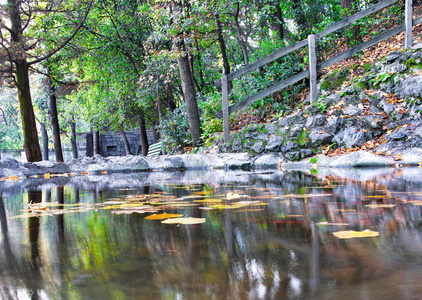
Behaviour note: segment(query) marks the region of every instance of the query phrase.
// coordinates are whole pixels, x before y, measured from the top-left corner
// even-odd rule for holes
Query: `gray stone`
[[[281,125],[285,127],[291,127],[291,126],[304,123],[304,119],[302,115],[303,113],[300,111],[288,116],[287,116],[281,120]]]
[[[377,117],[373,115],[366,115],[361,117],[361,121],[363,128],[367,130],[376,129],[382,128],[383,124],[381,117]]]
[[[416,75],[418,76],[414,76],[407,78],[397,85],[395,89],[396,93],[399,98],[406,99],[410,97],[422,97],[422,75]]]
[[[422,49],[422,43],[419,43],[414,45],[410,48],[413,50],[417,50]]]
[[[281,146],[284,140],[285,139],[281,136],[277,135],[271,135],[268,141],[268,143],[266,147],[265,146],[265,150],[272,152],[280,151]]]
[[[341,98],[340,95],[341,94],[335,93],[325,98],[323,101],[326,106],[329,107],[333,105],[334,105],[339,102]]]
[[[309,140],[311,145],[315,147],[315,146],[327,144],[331,143],[333,137],[332,134],[329,133],[324,130],[324,128],[321,127],[312,129],[309,135]]]
[[[379,102],[378,107],[382,109],[386,114],[387,112],[387,115],[389,115],[393,112],[395,111],[395,106],[391,104],[389,104],[385,101],[387,100],[383,100]]]
[[[389,73],[402,73],[407,70],[407,66],[403,64],[399,63],[393,63],[395,64],[386,65],[382,70],[382,72]]]
[[[385,56],[385,61],[387,62],[391,62],[395,60],[403,54],[399,51],[395,50],[396,51],[393,51],[387,54],[386,58]]]
[[[289,136],[292,137],[296,137],[300,136],[303,130],[304,126],[301,124],[297,124],[293,126],[290,131]]]
[[[253,164],[256,169],[262,169],[277,168],[278,165],[283,158],[282,154],[278,153],[272,153],[270,154],[266,154],[258,156],[254,161]]]
[[[339,129],[343,122],[343,119],[342,119],[338,117],[333,117],[332,119],[328,121],[326,127],[325,125],[325,130],[329,133],[334,135]]]
[[[268,132],[270,135],[274,134],[277,130],[277,125],[273,123],[270,123],[265,126],[265,127]]]
[[[312,156],[313,154],[312,150],[308,148],[304,149],[300,149],[299,152],[300,150],[300,155],[301,159],[302,159]]]
[[[320,126],[322,126],[327,122],[327,118],[325,115],[319,114],[317,115],[308,117],[305,126],[307,128],[312,128]]]
[[[368,139],[367,138],[364,131],[354,127],[350,127],[342,130],[337,134],[333,137],[333,141],[337,143],[337,145],[342,146],[344,145],[347,148],[361,147]]]
[[[263,141],[259,140],[257,141],[256,141],[254,145],[250,148],[256,153],[259,154],[263,152],[265,148],[265,145]]]
[[[284,144],[286,145],[283,145],[281,149],[283,153],[285,153],[293,150],[298,149],[298,145],[295,143],[291,141],[288,141]]]
[[[360,116],[363,112],[363,110],[354,105],[350,105],[350,106],[346,108],[344,112],[346,116],[347,115],[352,117],[356,116]]]
[[[318,167],[334,167],[338,168],[345,167],[356,167],[354,168],[363,167],[384,167],[390,165],[391,159],[383,156],[380,156],[361,150],[353,153],[335,157],[318,156]]]
[[[398,131],[391,133],[388,137],[394,140],[398,140],[403,139],[407,137],[407,135],[402,132],[396,132]]]
[[[284,153],[286,159],[290,161],[298,161],[300,158],[300,151],[289,151],[291,152]]]

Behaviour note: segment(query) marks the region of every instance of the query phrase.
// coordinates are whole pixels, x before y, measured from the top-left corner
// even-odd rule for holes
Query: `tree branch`
[[[66,46],[75,36],[79,31],[82,27],[91,9],[92,4],[94,0],[91,0],[88,7],[86,12],[83,18],[80,23],[75,30],[73,34],[62,43],[59,47],[52,51],[48,54],[46,56],[42,57],[30,62],[28,62],[28,65],[32,65],[33,64],[38,63],[51,57]]]

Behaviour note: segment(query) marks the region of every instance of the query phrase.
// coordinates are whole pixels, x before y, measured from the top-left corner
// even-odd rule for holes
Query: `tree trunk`
[[[121,130],[120,132],[122,136],[125,149],[125,154],[127,155],[131,155],[130,147],[129,142],[127,138],[127,136],[124,130]]]
[[[243,38],[243,34],[240,26],[238,18],[239,16],[240,5],[241,4],[237,3],[237,9],[235,14],[233,18],[234,20],[235,26],[237,33],[237,39],[241,48],[243,55],[244,66],[249,64],[249,56],[246,43]]]
[[[43,145],[42,152],[42,156],[44,161],[48,161],[49,159],[48,139],[48,136],[45,124],[41,122],[39,122],[41,129]]]
[[[57,162],[64,162],[61,142],[60,134],[60,130],[58,118],[57,107],[57,99],[55,93],[55,86],[51,79],[50,72],[50,68],[47,68],[47,92],[49,96],[48,108],[48,112],[51,126],[52,130],[52,134],[55,153],[55,157]]]
[[[86,134],[86,157],[92,157],[93,155],[94,150],[93,149],[93,133],[92,135],[93,130],[91,130],[91,132]]]
[[[279,2],[276,2],[276,11],[273,15],[272,20],[273,18],[272,25],[274,31],[275,29],[278,33],[280,40],[283,40],[284,36],[284,27],[283,29],[284,20],[282,15],[282,11]]]
[[[176,43],[178,64],[181,78],[183,92],[186,103],[187,110],[190,128],[192,138],[193,146],[196,147],[201,135],[201,125],[199,117],[199,112],[197,103],[195,85],[193,81],[193,76],[190,69],[188,53],[183,48],[181,42]]]
[[[93,154],[94,156],[98,154],[100,154],[100,150],[99,135],[99,131],[93,130],[92,129],[93,146]]]
[[[214,16],[216,24],[217,30],[218,40],[221,53],[223,61],[223,71],[222,73],[227,76],[230,72],[230,65],[228,60],[226,46],[225,41],[223,35],[222,28],[218,13],[217,12]],[[233,87],[232,81],[228,81],[228,92],[229,94]]]
[[[146,128],[146,124],[145,120],[144,115],[140,115],[139,119],[140,137],[140,142],[142,153],[143,156],[147,156],[149,148],[148,141],[147,133]]]
[[[152,126],[153,138],[154,143],[157,143],[159,139],[159,133],[158,133],[156,128],[157,126],[156,122],[153,122]]]
[[[42,156],[38,136],[35,118],[30,91],[29,76],[29,67],[23,47],[24,43],[22,40],[22,24],[19,12],[19,7],[20,1],[14,0],[8,0],[7,6],[11,24],[11,37],[12,43],[16,47],[13,56],[13,61],[15,65],[16,77],[16,82],[18,90],[18,96],[22,123],[22,127],[24,139],[24,147],[27,159],[30,162],[42,161]]]
[[[356,0],[340,0],[342,11],[343,9],[343,18],[345,18],[351,15],[356,13],[357,11],[356,7],[354,7],[354,3],[358,3],[357,2]],[[355,24],[352,28],[352,39],[348,36],[346,36],[346,40],[348,48],[352,47],[352,42],[360,43],[362,42],[362,38],[360,36],[360,26]],[[344,28],[347,30],[350,30],[351,26],[350,25]]]
[[[76,159],[78,158],[78,153],[76,137],[76,124],[74,118],[74,116],[72,116],[71,127],[71,143],[73,158]]]

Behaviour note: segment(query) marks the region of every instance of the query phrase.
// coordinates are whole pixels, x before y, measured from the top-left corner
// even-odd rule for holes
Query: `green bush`
[[[178,149],[186,145],[189,145],[191,142],[188,117],[186,107],[184,103],[183,105],[177,108],[168,116],[162,120],[160,128],[161,135],[165,142],[166,146],[167,153],[172,154],[176,153]]]

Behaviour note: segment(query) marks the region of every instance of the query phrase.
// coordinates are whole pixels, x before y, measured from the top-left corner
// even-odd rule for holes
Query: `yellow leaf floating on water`
[[[228,192],[226,196],[227,200],[236,200],[244,198],[246,198],[249,196],[245,195],[240,195],[240,194]]]
[[[174,218],[183,217],[183,215],[179,214],[175,214],[164,213],[160,214],[154,214],[147,217],[144,219],[155,220],[162,220],[170,218]]]
[[[160,223],[167,224],[182,224],[189,225],[205,223],[207,219],[203,218],[187,217],[185,218],[172,218],[164,220]]]
[[[365,205],[365,207],[374,208],[390,208],[395,207],[395,204],[371,204],[369,205]]]
[[[316,225],[332,226],[346,226],[351,224],[348,223],[336,223],[322,222],[318,222],[320,223],[316,223]]]
[[[375,237],[379,236],[379,232],[375,232],[370,230],[359,231],[355,231],[349,230],[347,231],[342,231],[334,232],[333,235],[340,239],[363,238],[366,237]]]
[[[195,200],[192,202],[201,203],[218,203],[223,201],[220,199],[204,199],[202,200]]]

